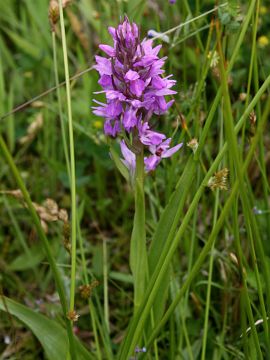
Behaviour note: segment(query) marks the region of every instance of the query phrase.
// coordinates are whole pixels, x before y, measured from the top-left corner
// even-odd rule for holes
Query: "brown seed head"
[[[249,116],[249,119],[252,126],[255,126],[256,120],[257,120],[255,111],[253,109]]]
[[[49,18],[51,26],[51,30],[54,31],[55,31],[55,25],[57,24],[59,17],[59,5],[57,0],[51,0],[49,4]]]
[[[78,320],[78,319],[80,315],[78,314],[77,313],[75,310],[71,310],[73,311],[69,311],[67,314],[67,318],[73,322],[79,321]]]
[[[88,299],[91,295],[92,289],[90,284],[85,284],[87,285],[81,285],[79,288],[80,294],[83,299]]]
[[[212,191],[216,189],[224,190],[228,190],[227,179],[229,171],[227,168],[225,168],[215,173],[209,180],[207,185]]]

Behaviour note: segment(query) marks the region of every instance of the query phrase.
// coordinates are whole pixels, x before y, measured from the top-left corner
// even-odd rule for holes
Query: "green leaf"
[[[34,267],[40,263],[45,257],[45,255],[40,247],[40,245],[38,245],[29,250],[29,253],[24,253],[15,258],[8,267],[10,269],[8,270],[17,271],[23,271]]]
[[[44,65],[48,66],[48,67],[52,65],[48,56],[44,56],[42,49],[37,47],[34,45],[32,43],[16,33],[6,28],[4,28],[5,33],[9,36],[9,37],[23,52],[27,54],[31,57],[38,61],[42,60]]]
[[[49,360],[53,360],[66,359],[67,352],[69,347],[67,334],[63,327],[59,325],[56,321],[50,319],[21,304],[16,302],[13,300],[3,296],[0,296],[0,310],[7,312],[16,317],[30,329],[40,342]],[[83,360],[94,359],[94,358],[84,347],[77,338],[75,338],[76,352],[78,354],[78,358]]]

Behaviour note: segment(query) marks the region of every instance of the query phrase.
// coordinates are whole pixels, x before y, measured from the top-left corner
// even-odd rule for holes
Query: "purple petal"
[[[156,97],[155,102],[153,105],[154,109],[154,113],[158,115],[164,114],[167,111],[168,107],[164,97],[160,96],[158,97]]]
[[[115,55],[115,49],[112,47],[108,45],[104,44],[100,44],[99,47],[102,51],[103,51],[108,55],[111,57],[114,57]]]
[[[176,152],[183,146],[183,143],[181,143],[163,152],[161,156],[162,158],[166,158],[170,157]]]
[[[162,142],[166,137],[165,135],[154,131],[150,130],[149,125],[147,122],[142,123],[144,124],[138,124],[139,132],[139,137],[142,144],[149,146],[154,145],[158,145],[162,143]]]
[[[127,162],[132,164],[133,163],[135,162],[136,157],[134,153],[129,149],[125,143],[125,142],[123,139],[120,143],[121,149],[122,154],[124,158]]]
[[[141,96],[143,91],[145,88],[145,84],[143,80],[139,79],[136,80],[132,81],[131,80],[130,87],[130,91],[135,95],[138,97],[140,97]]]
[[[105,108],[103,107],[92,107],[93,110],[94,108],[93,112],[95,115],[104,117],[105,115]]]
[[[135,174],[136,164],[136,157],[134,153],[127,147],[124,140],[123,139],[120,143],[121,151],[124,158],[125,159],[121,159],[124,164],[128,169],[130,173],[132,178],[133,178]]]
[[[104,89],[111,89],[113,88],[111,76],[109,75],[102,75],[98,82]]]
[[[129,70],[126,74],[124,78],[126,79],[124,80],[129,80],[131,81],[139,79],[140,76],[139,75],[136,71]]]
[[[159,89],[157,90],[164,88],[166,85],[163,78],[162,78],[158,76],[154,76],[152,79],[151,85],[156,89]]]
[[[155,145],[159,145],[166,137],[164,134],[152,131],[150,131],[148,136],[150,140],[150,143]]]
[[[153,55],[146,55],[142,57],[141,60],[140,60],[133,65],[135,66],[139,66],[146,67],[151,65],[152,64],[158,59],[157,56]]]
[[[97,64],[93,66],[100,74],[101,75],[112,75],[111,63],[109,59],[101,57],[101,56],[96,55],[95,57]]]
[[[116,29],[112,27],[110,27],[109,26],[108,31],[113,38],[115,41],[116,39]]]
[[[107,105],[106,110],[106,117],[113,118],[114,118],[120,115],[122,111],[122,107],[121,103],[117,100],[113,100]]]
[[[132,23],[132,30],[134,37],[138,38],[137,37],[139,36],[139,32],[138,27],[135,23]]]
[[[138,120],[136,116],[136,109],[135,111],[132,109],[127,109],[124,114],[123,117],[123,124],[124,126],[127,131],[130,131],[130,129],[137,125]]]
[[[176,94],[177,92],[173,90],[165,88],[161,89],[155,92],[155,95],[158,96],[162,96]]]
[[[156,55],[156,57],[162,47],[162,45],[157,45],[154,49],[153,47],[153,52],[152,50],[153,55]]]
[[[120,115],[122,111],[122,107],[121,102],[120,102],[117,100],[113,100],[111,101],[107,104],[103,104],[94,100],[96,102],[102,105],[103,106],[97,107],[93,107],[94,111],[92,112],[98,116],[102,116],[110,119],[114,119]]]
[[[104,126],[104,131],[105,135],[109,136],[116,137],[116,136],[121,130],[120,122],[119,120],[115,120],[109,119],[105,121]]]
[[[161,158],[155,155],[150,155],[152,156],[146,157],[144,159],[145,168],[146,172],[147,172],[155,170],[158,164],[160,163],[161,159]]]
[[[143,103],[141,101],[134,99],[136,100],[131,100],[130,103],[133,107],[137,109],[138,108],[143,107]]]
[[[168,80],[168,77],[164,78],[158,77],[160,76],[156,76],[152,78],[152,80],[151,84],[155,89],[160,90],[166,88],[168,89],[175,85],[176,81],[174,80]],[[170,74],[169,78],[171,76]]]
[[[120,101],[124,101],[126,98],[126,96],[121,93],[121,92],[113,90],[106,90],[106,97],[108,100],[112,100],[116,99]]]
[[[172,100],[168,102],[166,106],[167,106],[166,112],[172,105],[173,105],[174,101],[175,100]]]

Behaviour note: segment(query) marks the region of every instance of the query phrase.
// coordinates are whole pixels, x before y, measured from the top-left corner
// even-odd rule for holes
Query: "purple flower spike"
[[[144,148],[152,154],[145,158],[146,171],[154,170],[162,158],[169,157],[183,145],[181,144],[169,149],[171,139],[166,139],[165,135],[152,130],[151,121],[152,116],[165,114],[175,100],[167,101],[165,97],[177,94],[172,88],[177,81],[171,79],[172,75],[165,77],[161,76],[164,72],[163,66],[167,57],[159,58],[158,55],[162,45],[153,46],[153,40],[149,39],[140,40],[139,29],[135,23],[130,23],[126,16],[124,20],[117,28],[110,27],[108,30],[113,39],[113,46],[103,44],[99,45],[100,50],[108,57],[96,56],[96,62],[95,69],[99,72],[100,78],[98,82],[103,90],[97,93],[104,93],[106,103],[95,101],[98,105],[93,107],[93,114],[105,118],[104,131],[106,135],[114,138],[118,136],[128,138],[136,151],[140,151]],[[135,154],[127,146],[123,140],[120,146],[124,157],[123,162],[134,175],[135,169]]]

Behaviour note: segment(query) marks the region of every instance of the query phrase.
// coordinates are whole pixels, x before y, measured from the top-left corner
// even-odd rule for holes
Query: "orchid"
[[[145,158],[145,163],[146,171],[148,172],[154,170],[163,158],[167,158],[171,156],[181,148],[183,144],[181,143],[171,148],[169,148],[171,140],[171,138],[167,139],[163,142],[157,145],[151,145],[149,148],[150,152],[154,155],[152,155],[147,158]]]
[[[169,146],[171,139],[167,139],[164,134],[152,130],[150,122],[154,115],[163,115],[172,105],[175,100],[166,101],[165,96],[176,94],[172,88],[176,82],[171,75],[163,77],[164,71],[163,66],[167,57],[159,58],[158,54],[162,45],[153,47],[153,40],[149,39],[140,40],[139,29],[135,23],[130,23],[126,16],[124,20],[117,28],[108,27],[113,40],[113,47],[102,43],[99,47],[108,57],[96,56],[96,64],[94,68],[99,72],[100,78],[98,82],[104,90],[96,93],[104,93],[106,97],[105,103],[94,100],[97,105],[93,107],[94,114],[104,118],[104,134],[113,138],[119,137],[127,139],[121,141],[121,149],[124,160],[129,151],[134,151],[133,156],[145,149],[151,156],[145,158],[145,168],[146,172],[154,170],[161,160],[167,154],[171,155],[181,148],[182,143],[170,150],[163,151],[161,156],[157,155],[158,149]],[[126,159],[124,163],[134,175],[133,165]]]

